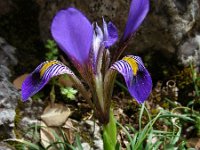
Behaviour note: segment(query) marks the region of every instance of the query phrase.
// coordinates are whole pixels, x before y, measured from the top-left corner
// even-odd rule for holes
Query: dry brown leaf
[[[78,131],[78,129],[74,127],[73,123],[72,122],[73,120],[69,118],[62,127],[62,128],[69,143],[72,144],[74,141],[75,137],[73,131]]]
[[[68,119],[67,120],[63,126],[61,127],[68,129],[74,130],[78,130],[77,127],[76,129],[72,123],[72,120],[70,118]]]
[[[187,147],[190,148],[194,148],[199,150],[200,148],[200,138],[192,138],[188,140],[187,143]]]
[[[66,121],[70,115],[71,113],[70,109],[61,104],[54,104],[53,106],[49,105],[46,107],[42,115],[41,114],[41,118],[47,125],[48,126],[56,126],[58,127],[63,125]]]
[[[43,147],[47,148],[51,143],[55,142],[55,138],[53,134],[54,129],[46,126],[47,125],[43,122],[41,122],[41,127],[40,131],[41,143],[43,146]],[[50,148],[48,149],[50,150],[56,150],[56,148],[52,147]]]
[[[73,143],[75,138],[74,134],[71,129],[62,128],[62,130],[63,130],[68,142],[71,144]]]
[[[41,144],[46,148],[52,143],[56,142],[56,139],[54,134],[55,134],[60,137],[61,140],[64,141],[63,136],[64,135],[61,135],[60,129],[57,127],[49,127],[43,122],[41,122],[40,136],[41,138]],[[68,142],[68,143],[72,144],[74,141],[75,137],[73,132],[74,128],[73,126],[71,123],[71,125],[73,128],[66,128],[66,125],[65,123],[65,126],[64,126],[61,128]],[[55,145],[55,147],[51,147],[50,150],[57,150],[59,147],[59,145]],[[72,121],[67,121],[70,122]]]
[[[23,82],[29,74],[24,74],[22,75],[17,77],[13,82],[14,87],[17,89],[21,89],[22,84]]]

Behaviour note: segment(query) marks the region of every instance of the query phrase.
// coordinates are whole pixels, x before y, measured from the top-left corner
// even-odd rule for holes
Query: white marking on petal
[[[97,22],[95,28],[94,26],[93,40],[93,46],[92,44],[93,48],[94,55],[95,61],[96,61],[99,49],[100,49],[101,44],[103,41],[103,33],[101,29],[98,25]]]

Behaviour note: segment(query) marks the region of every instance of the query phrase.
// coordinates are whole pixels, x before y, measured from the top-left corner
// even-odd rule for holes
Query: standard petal
[[[69,9],[59,11],[54,18],[51,27],[51,32],[53,37],[60,47],[68,56],[71,60],[76,62],[81,65],[85,63],[89,57],[89,53],[92,42],[93,34],[93,29],[91,24],[85,16],[79,11],[74,8],[67,8]]]
[[[141,24],[146,16],[149,10],[149,0],[132,0],[129,12],[129,14],[125,30],[122,38],[122,42],[127,40],[134,32],[135,34],[135,32]]]
[[[103,22],[104,36],[104,44],[106,48],[108,48],[114,44],[118,39],[118,35],[116,26],[111,22],[110,22],[107,24],[103,18]]]
[[[151,91],[152,87],[152,82],[151,77],[144,65],[140,57],[136,56],[126,56],[121,60],[114,63],[111,67],[111,69],[117,70],[118,72],[122,74],[124,78],[129,91],[132,97],[135,98],[138,103],[143,103],[148,97]]]
[[[101,44],[103,40],[103,33],[101,29],[96,22],[96,26],[94,28],[93,37],[93,41],[92,46],[94,47],[92,47],[94,58],[94,65],[96,62],[97,56],[100,48],[101,46]]]
[[[46,61],[41,64],[26,78],[22,85],[22,100],[25,101],[30,97],[37,93],[37,92],[43,88],[52,77],[63,74],[73,74],[73,72],[67,67],[62,63],[58,61]]]

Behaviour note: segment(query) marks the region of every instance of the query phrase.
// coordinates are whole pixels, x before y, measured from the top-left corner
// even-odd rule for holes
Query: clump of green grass
[[[46,128],[47,127],[39,126],[36,124],[32,126],[27,130],[31,130],[31,132],[29,131],[25,134],[29,134],[33,137],[34,141],[29,141],[24,139],[9,139],[5,140],[6,142],[11,143],[15,146],[16,150],[46,150],[50,149],[67,150],[83,150],[83,148],[81,144],[80,137],[77,133],[76,136],[75,140],[73,144],[69,144],[68,140],[67,139],[66,135],[62,129],[58,129],[59,133],[58,133],[53,130],[51,130],[51,132],[55,140],[56,141],[49,141],[49,146],[45,147],[40,143],[40,137],[38,131],[39,130],[42,128]],[[39,141],[37,142],[33,142],[35,141]]]
[[[195,119],[191,117],[186,114],[178,114],[162,109],[161,108],[159,112],[156,116],[152,116],[146,108],[144,104],[143,103],[139,116],[139,130],[138,130],[134,128],[130,125],[126,125],[124,126],[119,123],[117,123],[118,125],[125,133],[129,142],[126,146],[126,150],[147,150],[168,149],[177,149],[186,150],[186,144],[185,139],[181,137],[182,130],[182,126],[181,121],[190,122],[191,122],[195,123]],[[169,131],[165,131],[160,129],[155,129],[154,125],[161,120],[169,123]],[[145,110],[149,119],[147,124],[143,127],[142,126],[142,115],[144,114],[144,110]]]

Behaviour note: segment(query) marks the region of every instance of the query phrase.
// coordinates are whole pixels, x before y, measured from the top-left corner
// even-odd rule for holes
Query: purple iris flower
[[[74,82],[80,92],[94,110],[96,116],[101,123],[107,123],[109,119],[109,111],[113,87],[117,71],[124,77],[127,87],[132,97],[139,103],[143,103],[148,97],[152,88],[152,81],[149,73],[145,67],[140,57],[131,55],[125,57],[111,64],[111,57],[108,49],[118,40],[118,35],[116,26],[111,22],[107,23],[103,18],[103,29],[97,23],[91,24],[89,20],[78,10],[74,8],[68,8],[68,9],[59,11],[53,19],[51,27],[51,32],[54,39],[63,52],[66,54],[77,69],[82,77],[88,85],[92,94],[92,97],[90,97],[85,87],[78,78],[69,68],[59,61],[48,61],[41,64],[24,80],[22,87],[22,100],[25,101],[44,87],[52,77],[63,74],[68,74]],[[118,59],[125,48],[129,40],[141,24],[148,12],[149,8],[149,0],[132,0],[128,18],[124,33],[120,41],[121,46],[120,51],[114,51]]]

